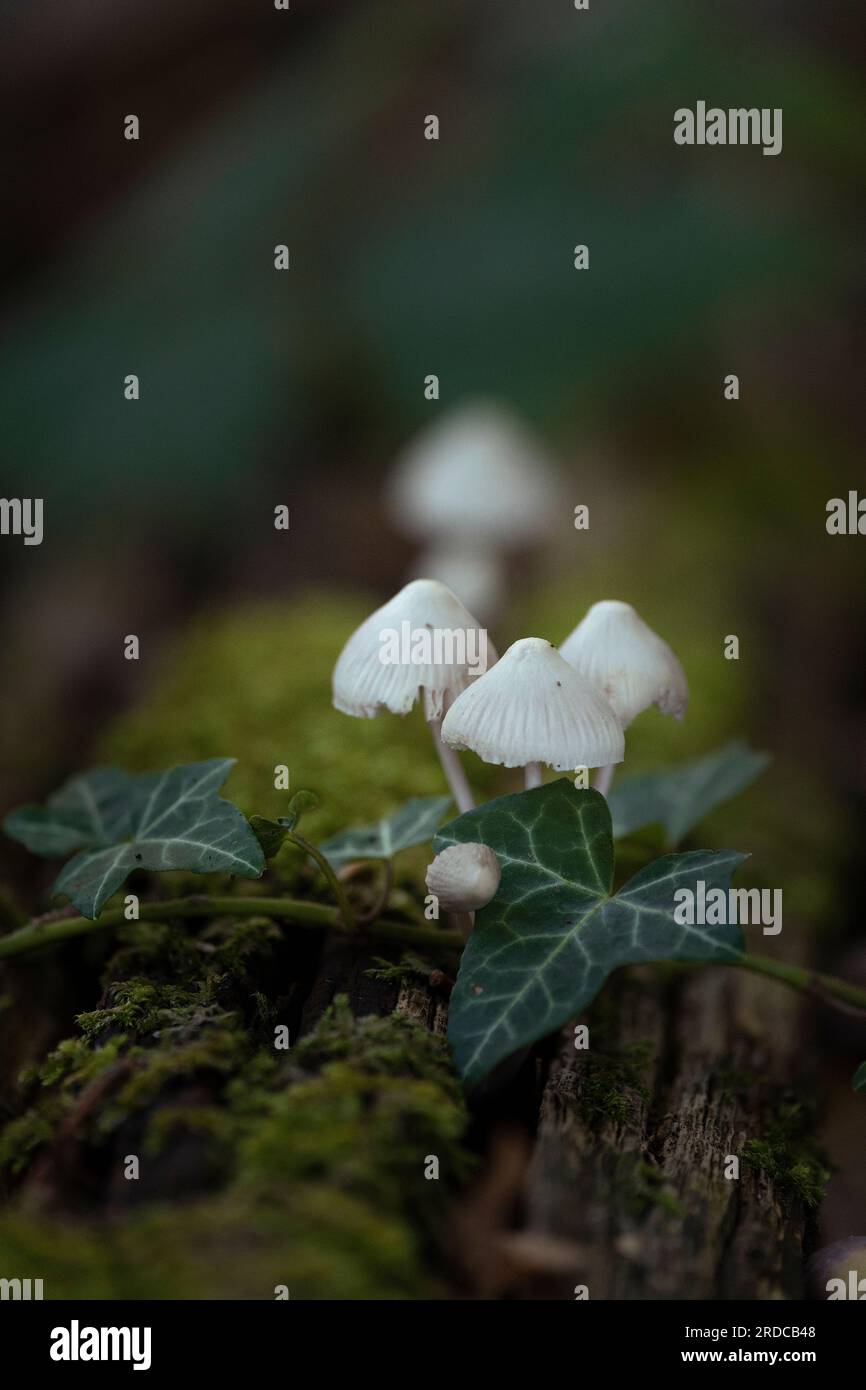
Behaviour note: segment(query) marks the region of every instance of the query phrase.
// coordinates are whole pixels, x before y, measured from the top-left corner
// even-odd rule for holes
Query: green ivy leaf
[[[250,819],[249,823],[266,859],[270,859],[276,856],[286,837],[288,830],[286,826],[263,817],[253,815]]]
[[[373,824],[348,830],[323,842],[319,848],[333,866],[338,866],[351,861],[371,859],[388,859],[402,849],[426,842],[432,838],[451,802],[448,796],[411,798],[390,815]]]
[[[674,892],[703,880],[708,887],[729,888],[732,873],[746,856],[733,851],[701,851],[661,857],[640,871],[616,894],[611,894],[614,862],[610,812],[603,796],[591,789],[577,791],[569,780],[561,779],[543,787],[493,800],[447,824],[433,842],[435,852],[464,841],[485,843],[498,855],[503,875],[493,902],[476,914],[475,927],[464,952],[450,1007],[449,1036],[459,1068],[468,1084],[474,1084],[509,1054],[556,1029],[590,1003],[611,971],[622,964],[663,960],[735,960],[743,951],[743,938],[737,925],[689,926],[674,922]]]
[[[853,1088],[856,1092],[866,1094],[866,1062],[862,1062],[855,1072],[852,1079],[852,1084]]]
[[[665,827],[667,848],[674,848],[692,828],[714,809],[743,790],[761,773],[771,760],[768,754],[750,749],[742,740],[734,740],[712,753],[662,772],[626,777],[615,783],[609,797],[614,837],[619,838],[657,822]]]
[[[278,824],[288,830],[294,830],[303,815],[317,807],[319,798],[313,793],[307,790],[300,790],[292,798],[289,804],[287,817],[280,817]]]
[[[60,873],[53,892],[66,894],[80,913],[92,919],[133,869],[161,870],[181,869],[204,873],[222,871],[245,877],[260,877],[265,862],[258,840],[240,810],[217,794],[235,760],[214,759],[176,767],[162,773],[133,776],[115,768],[98,769],[73,778],[47,800],[46,806],[25,806],[8,814],[4,822],[5,832],[35,853],[52,856],[81,850]]]
[[[12,811],[4,818],[3,827],[7,835],[23,844],[33,853],[49,857],[61,857],[89,845],[102,844],[124,838],[129,834],[134,796],[135,779],[117,768],[101,768],[72,778],[47,799],[45,806],[27,805]]]
[[[257,815],[251,816],[249,822],[266,858],[270,859],[275,857],[289,834],[295,830],[302,815],[318,806],[318,799],[314,793],[302,789],[294,795],[289,804],[287,816],[280,817],[275,821]]]

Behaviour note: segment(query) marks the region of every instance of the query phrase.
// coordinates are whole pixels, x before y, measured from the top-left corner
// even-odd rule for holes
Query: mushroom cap
[[[563,658],[594,684],[614,708],[624,727],[652,704],[657,704],[661,712],[681,719],[688,705],[689,693],[685,672],[673,651],[641,618],[632,606],[624,602],[609,600],[594,604],[580,623],[559,647]]]
[[[479,623],[446,585],[432,579],[417,579],[406,585],[392,599],[369,616],[348,639],[337,660],[332,678],[333,704],[340,711],[357,717],[374,718],[382,708],[401,715],[408,713],[423,690],[426,720],[440,719],[446,707],[480,674],[465,657],[483,656],[486,642],[486,663],[495,662],[496,652]],[[412,657],[411,645],[416,636],[423,647],[425,629],[430,629],[431,655],[435,657],[435,640],[439,634],[443,656],[456,659],[425,662]],[[387,634],[396,633],[401,649],[399,660],[384,660]],[[483,635],[472,639],[470,633]]]
[[[438,898],[440,908],[450,912],[476,911],[487,905],[497,893],[501,877],[501,870],[497,856],[489,847],[481,843],[467,842],[450,846],[439,853],[427,868],[426,877],[427,888]]]
[[[538,761],[561,771],[583,766],[596,767],[622,762],[624,755],[624,733],[614,712],[594,686],[570,666],[547,640],[527,637],[512,644],[497,663],[467,689],[449,709],[442,726],[442,738],[456,749],[472,749],[486,762],[512,767]]]
[[[518,545],[531,542],[548,530],[556,507],[557,488],[548,458],[522,423],[509,412],[493,404],[480,403],[459,408],[424,430],[399,457],[389,490],[389,506],[394,521],[405,533],[422,538],[442,538],[453,543],[462,536],[474,544]]]

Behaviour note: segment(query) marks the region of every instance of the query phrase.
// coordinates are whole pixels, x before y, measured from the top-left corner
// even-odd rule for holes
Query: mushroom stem
[[[525,786],[526,790],[542,786],[542,778],[541,763],[537,761],[526,764],[525,769]]]
[[[464,942],[468,942],[474,927],[474,913],[468,912],[455,912],[447,914],[452,930],[456,930],[460,932]]]
[[[435,719],[428,722],[443,771],[459,811],[463,813],[474,809],[475,803],[467,777],[455,751],[443,741],[441,734],[441,719]]]
[[[594,784],[596,790],[600,792],[603,796],[607,797],[610,791],[615,769],[614,763],[598,768]]]

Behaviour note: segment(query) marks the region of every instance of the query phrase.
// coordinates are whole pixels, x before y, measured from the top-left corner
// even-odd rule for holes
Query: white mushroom
[[[527,637],[514,643],[491,669],[463,692],[446,714],[442,730],[444,740],[456,749],[473,749],[485,762],[510,766],[525,766],[527,787],[540,784],[540,763],[558,770],[596,767],[619,762],[624,758],[624,733],[613,710],[589,682],[569,665],[547,640]]]
[[[404,716],[423,693],[424,712],[459,810],[470,810],[474,804],[465,774],[455,754],[441,743],[440,725],[446,707],[497,659],[486,632],[448,587],[435,580],[419,579],[407,584],[397,595],[367,618],[346,642],[333,672],[333,703],[338,710],[356,717],[374,718],[383,708]]]
[[[440,852],[427,868],[426,883],[431,893],[435,894],[442,909],[448,912],[474,912],[486,906],[496,894],[501,878],[501,870],[496,854],[486,845],[474,842],[454,844]]]
[[[397,463],[389,494],[389,505],[396,524],[410,535],[471,550],[524,545],[537,539],[549,530],[556,507],[557,489],[548,458],[519,420],[494,404],[480,403],[459,408],[426,429],[409,447]]]
[[[610,703],[625,729],[638,714],[654,703],[663,713],[682,718],[689,700],[688,684],[683,668],[672,650],[640,617],[632,606],[624,602],[608,600],[594,604],[580,623],[559,647],[563,658],[593,684]],[[597,784],[606,792],[612,776],[612,769],[605,769]]]

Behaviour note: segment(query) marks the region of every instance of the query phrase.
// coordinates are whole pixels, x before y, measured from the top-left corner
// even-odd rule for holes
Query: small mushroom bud
[[[450,913],[473,912],[486,906],[496,894],[501,879],[501,870],[496,854],[486,845],[479,843],[462,843],[451,846],[440,852],[428,867],[426,875],[426,886],[437,898],[442,909]]]

